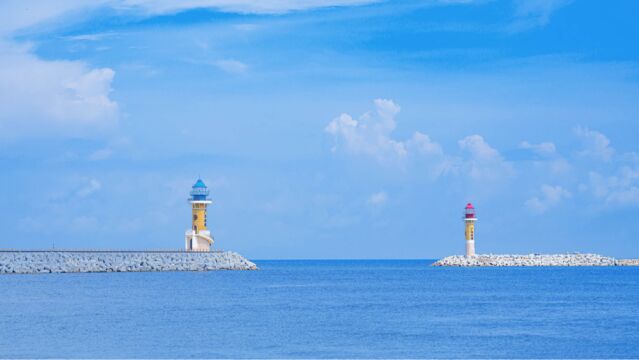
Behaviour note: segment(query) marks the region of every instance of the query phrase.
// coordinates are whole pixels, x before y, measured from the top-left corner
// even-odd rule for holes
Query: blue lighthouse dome
[[[209,195],[209,191],[207,187],[202,180],[198,178],[196,182],[192,187],[192,189],[190,193],[191,197],[190,201],[191,200],[197,201],[202,200],[208,200],[207,197]]]
[[[197,182],[193,185],[193,188],[207,188],[203,181],[202,180],[198,178]]]

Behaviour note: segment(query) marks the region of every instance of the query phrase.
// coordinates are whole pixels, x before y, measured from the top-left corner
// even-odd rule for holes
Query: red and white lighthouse
[[[475,228],[475,221],[477,221],[475,209],[472,203],[468,203],[465,208],[464,218],[465,226],[466,252],[466,256],[475,256],[475,240],[474,236]]]

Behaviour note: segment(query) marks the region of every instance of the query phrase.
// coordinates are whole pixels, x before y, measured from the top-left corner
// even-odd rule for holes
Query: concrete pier
[[[1,250],[0,255],[0,274],[68,273],[113,272],[186,271],[239,270],[256,270],[258,266],[235,252],[195,252],[173,251],[33,251]]]

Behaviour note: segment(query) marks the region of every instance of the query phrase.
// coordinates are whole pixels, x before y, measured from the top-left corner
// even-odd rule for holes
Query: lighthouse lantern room
[[[465,228],[466,250],[466,256],[475,256],[475,221],[477,221],[475,209],[472,203],[468,203],[465,208],[464,216]]]
[[[191,229],[187,230],[185,234],[185,249],[188,251],[210,251],[214,241],[213,237],[207,227],[207,206],[212,203],[211,199],[208,196],[210,192],[202,180],[199,178],[193,186],[188,200],[192,208],[192,224]]]

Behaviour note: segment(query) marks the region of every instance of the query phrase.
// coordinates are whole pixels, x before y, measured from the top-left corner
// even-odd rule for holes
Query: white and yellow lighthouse
[[[214,241],[213,237],[207,227],[207,206],[212,203],[211,199],[208,196],[210,192],[202,180],[198,179],[196,183],[192,187],[190,194],[190,198],[188,200],[192,208],[192,224],[191,229],[187,230],[185,234],[185,249],[188,251],[210,251]]]
[[[470,203],[468,203],[465,208],[464,218],[465,228],[466,252],[466,256],[475,256],[475,223],[477,220],[474,206]]]

